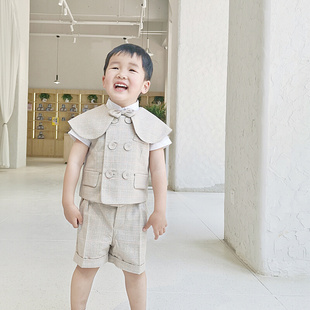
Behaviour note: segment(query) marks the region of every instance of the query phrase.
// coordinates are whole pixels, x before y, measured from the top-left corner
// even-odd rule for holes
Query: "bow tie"
[[[136,111],[135,111],[131,109],[117,110],[119,109],[111,109],[110,111],[109,109],[109,114],[114,117],[116,118],[120,118],[123,115],[127,117],[131,117],[135,115]]]

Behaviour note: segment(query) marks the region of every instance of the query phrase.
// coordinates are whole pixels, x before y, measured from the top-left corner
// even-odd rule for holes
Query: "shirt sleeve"
[[[153,144],[150,144],[149,150],[152,151],[162,148],[166,148],[168,146],[172,143],[169,137],[167,135],[165,138],[158,142]]]
[[[72,138],[74,139],[72,140],[76,140],[76,139],[80,141],[85,144],[85,145],[89,147],[91,143],[91,141],[87,139],[80,137],[72,128],[68,133],[71,137]]]

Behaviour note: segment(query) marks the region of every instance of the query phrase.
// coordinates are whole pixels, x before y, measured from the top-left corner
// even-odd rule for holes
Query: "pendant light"
[[[58,75],[58,61],[59,45],[59,40],[60,36],[58,35],[56,35],[57,41],[57,54],[56,69],[56,77],[54,82],[55,84],[59,84],[60,83]]]
[[[146,50],[145,50],[149,55],[151,58],[154,54],[150,51],[149,44],[149,36],[148,38],[149,31],[148,33],[149,27],[149,0],[148,3],[148,7],[147,22],[147,37]]]

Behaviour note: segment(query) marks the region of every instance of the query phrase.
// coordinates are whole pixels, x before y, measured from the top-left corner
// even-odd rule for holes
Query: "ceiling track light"
[[[67,3],[66,0],[59,0],[58,3],[59,6],[62,6],[63,11],[63,15],[65,16],[69,15],[71,20],[71,24],[70,26],[71,32],[74,32],[74,30],[73,26],[77,24],[77,20],[76,22]]]
[[[149,38],[147,38],[147,45],[146,50],[145,50],[150,57],[152,57],[154,54],[150,51],[149,44]]]
[[[128,44],[129,42],[127,38],[125,37],[123,38],[124,42],[124,43]]]
[[[149,30],[149,2],[148,0],[148,5],[147,20],[147,32],[146,30],[147,36],[147,45],[145,50],[150,57],[152,57],[154,54],[150,51],[149,42],[148,32]]]
[[[59,84],[60,83],[58,73],[58,61],[59,45],[59,40],[60,36],[58,35],[56,35],[57,41],[57,51],[56,66],[56,77],[54,81],[55,84]]]

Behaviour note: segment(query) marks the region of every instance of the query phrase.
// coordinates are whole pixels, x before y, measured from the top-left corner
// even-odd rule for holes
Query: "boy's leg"
[[[86,309],[86,305],[92,285],[95,276],[99,268],[82,268],[78,266],[77,266],[74,272],[72,277],[71,288],[71,310],[84,310]]]
[[[123,270],[124,275],[125,277],[125,281],[126,289],[131,309],[132,310],[146,310],[146,304],[147,286],[146,273],[144,272],[140,274],[136,274],[128,272],[127,272]]]

